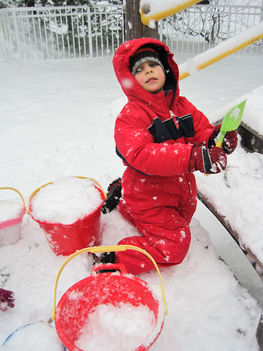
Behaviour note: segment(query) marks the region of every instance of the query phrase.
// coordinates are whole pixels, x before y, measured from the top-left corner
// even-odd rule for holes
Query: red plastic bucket
[[[56,255],[69,255],[80,249],[91,246],[99,245],[101,240],[100,221],[101,209],[105,199],[104,191],[98,186],[94,184],[95,189],[98,191],[101,199],[100,205],[92,212],[87,215],[83,218],[77,220],[73,223],[69,224],[57,223],[50,223],[46,221],[42,221],[34,217],[32,213],[33,209],[32,201],[34,197],[40,189],[52,183],[52,182],[42,186],[33,192],[29,200],[29,213],[33,220],[37,222],[44,231],[48,242],[51,248]],[[91,178],[76,177],[82,179],[89,179]]]
[[[56,309],[55,316],[55,324],[58,335],[63,343],[69,351],[83,351],[76,344],[84,326],[87,322],[89,316],[98,305],[110,305],[117,306],[121,303],[130,304],[137,307],[144,305],[154,314],[154,321],[150,335],[145,335],[145,339],[143,343],[134,348],[135,351],[144,351],[148,350],[158,337],[162,329],[164,321],[164,309],[160,308],[160,301],[154,297],[147,283],[135,276],[126,273],[124,266],[120,264],[111,265],[107,264],[98,266],[93,268],[92,275],[80,281],[67,290],[60,300]],[[117,269],[118,273],[105,272],[99,273],[106,269]],[[90,351],[87,344],[86,350]]]

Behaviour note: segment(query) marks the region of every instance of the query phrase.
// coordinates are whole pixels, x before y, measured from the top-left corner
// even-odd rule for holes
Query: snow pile
[[[244,114],[242,121],[253,130],[257,132],[259,134],[263,136],[263,98],[262,100],[263,92],[263,85],[261,85],[257,88],[252,90],[247,96],[247,101],[246,105],[247,105],[245,109]]]
[[[213,113],[213,122],[215,123],[222,119],[225,114],[235,105],[239,103],[244,100],[247,100],[244,111],[242,119],[242,123],[243,123],[253,131],[262,136],[263,134],[263,119],[262,115],[263,107],[263,103],[261,97],[263,93],[263,85],[259,85],[259,86],[246,93],[221,107]]]
[[[228,165],[225,172],[215,175],[204,180],[204,176],[201,174],[196,175],[198,188],[209,200],[224,218],[231,223],[232,228],[239,234],[241,244],[244,248],[249,247],[259,260],[263,263],[263,248],[262,223],[262,207],[255,205],[262,203],[263,196],[262,187],[263,175],[262,171],[263,161],[263,155],[256,153],[248,153],[239,146],[238,151],[228,156]],[[252,216],[247,214],[253,210]]]
[[[263,196],[262,185],[263,175],[262,171],[263,161],[263,155],[256,153],[247,153],[239,144],[237,150],[232,154],[228,156],[228,165],[225,172],[210,177],[206,177],[205,182],[203,175],[198,173],[196,175],[198,188],[204,196],[205,195],[223,217],[230,223],[232,228],[239,234],[240,244],[245,248],[249,248],[263,264],[263,238],[261,234],[262,228],[262,221],[261,206],[254,205],[262,203]],[[262,85],[242,97],[247,99],[243,115],[242,121],[263,136],[263,106],[262,99],[263,87]],[[231,210],[226,203],[226,199],[231,206]],[[221,117],[223,117],[223,111],[221,111]]]
[[[107,350],[110,351],[134,351],[138,346],[143,345],[145,341],[152,331],[155,323],[154,313],[145,305],[136,306],[126,303],[121,303],[115,306],[110,304],[98,305],[90,315],[81,330],[80,336],[76,344],[82,350],[87,351],[97,349],[103,349],[107,344]]]
[[[9,221],[13,219],[18,218],[24,208],[24,206],[21,201],[17,200],[9,199],[11,200],[0,200],[0,225],[1,223],[2,222]],[[0,227],[1,229],[1,224]]]
[[[14,243],[20,239],[21,222],[22,222],[25,211],[24,205],[21,200],[13,199],[1,199],[0,202],[0,246]]]
[[[91,180],[74,177],[65,177],[67,178],[59,179],[41,188],[32,199],[31,203],[32,209],[31,214],[34,219],[51,223],[71,224],[93,212],[95,210],[100,206],[102,201],[100,193],[95,187],[93,182]]]

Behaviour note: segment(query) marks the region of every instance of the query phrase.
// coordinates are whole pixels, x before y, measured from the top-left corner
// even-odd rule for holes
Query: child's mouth
[[[146,83],[150,83],[157,80],[156,78],[152,77],[153,78],[149,78],[146,82]]]

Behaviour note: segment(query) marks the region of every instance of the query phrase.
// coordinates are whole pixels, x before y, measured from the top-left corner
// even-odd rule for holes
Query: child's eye
[[[142,68],[140,67],[138,67],[135,72],[136,73],[138,73],[142,71]]]
[[[155,62],[150,62],[149,65],[151,67],[156,67],[158,64]]]

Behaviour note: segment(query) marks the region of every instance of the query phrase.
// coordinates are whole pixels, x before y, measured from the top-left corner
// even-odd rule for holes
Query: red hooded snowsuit
[[[180,264],[188,252],[191,238],[189,224],[196,208],[196,184],[194,174],[189,172],[189,161],[193,144],[204,142],[207,146],[208,140],[214,129],[204,114],[197,110],[185,97],[179,96],[178,78],[179,78],[178,68],[167,46],[158,40],[147,38],[142,38],[123,43],[116,52],[113,61],[115,73],[124,93],[128,97],[128,102],[121,111],[116,121],[115,130],[116,151],[127,167],[122,178],[122,199],[119,205],[119,211],[137,227],[142,236],[127,237],[118,243],[138,246],[150,253],[159,265]],[[129,58],[135,53],[137,49],[145,44],[152,45],[158,52],[166,72],[166,82],[163,91],[153,94],[146,91],[136,82],[129,69]],[[129,250],[117,253],[117,261],[124,264],[128,272],[137,274],[154,269],[153,265],[147,257],[136,251]]]

